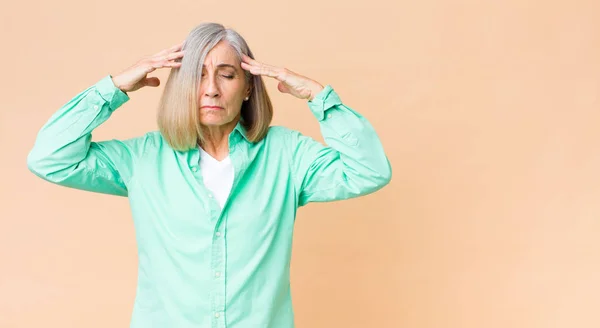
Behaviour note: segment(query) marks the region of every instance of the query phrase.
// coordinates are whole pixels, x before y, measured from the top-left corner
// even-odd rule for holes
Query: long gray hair
[[[187,151],[204,142],[198,106],[198,95],[203,64],[208,53],[212,49],[221,41],[226,41],[236,52],[241,62],[243,53],[252,58],[254,57],[244,38],[237,32],[217,23],[204,23],[195,27],[189,34],[185,41],[182,50],[186,52],[181,61],[182,65],[177,68],[171,68],[164,90],[159,102],[157,114],[157,122],[161,133],[172,148],[179,151]],[[245,71],[246,80],[251,89],[249,100],[242,103],[241,112],[241,123],[246,128],[248,139],[254,142],[259,141],[265,137],[273,116],[272,104],[265,87],[262,77]]]

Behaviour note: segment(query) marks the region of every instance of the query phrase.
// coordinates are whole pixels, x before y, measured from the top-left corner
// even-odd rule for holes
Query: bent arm
[[[329,84],[312,100],[308,102],[309,107],[319,122],[321,131],[326,145],[323,145],[315,140],[296,131],[291,130],[292,165],[295,176],[298,205],[302,206],[310,202],[325,202],[352,198],[372,193],[382,188],[390,182],[392,172],[390,163],[385,153],[381,142],[372,125],[360,114],[342,103],[339,97]]]
[[[135,138],[127,140],[110,140],[99,142],[92,142],[92,131],[109,118],[114,111],[129,99],[128,95],[123,92],[115,86],[109,74],[94,85],[89,87],[74,97],[53,114],[38,133],[33,147],[27,157],[27,165],[29,170],[37,176],[47,181],[67,187],[108,194],[123,196],[127,196],[127,185],[132,176],[134,161],[142,148],[144,142],[142,138]]]

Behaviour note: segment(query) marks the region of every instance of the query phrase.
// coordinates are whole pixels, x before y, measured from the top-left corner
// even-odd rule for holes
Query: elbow
[[[34,147],[28,154],[26,160],[28,170],[37,176],[43,177],[44,175],[43,173],[44,171],[42,163]]]
[[[388,167],[384,169],[379,169],[375,171],[371,171],[371,174],[368,175],[368,177],[364,176],[363,177],[361,185],[356,189],[356,196],[371,194],[380,190],[389,184],[391,180],[392,172],[391,167]]]
[[[382,188],[390,183],[392,176],[392,168],[390,163],[388,159],[386,157],[386,162],[383,166],[379,173],[378,182],[377,180],[378,188]]]
[[[389,184],[391,180],[392,176],[392,171],[390,166],[390,169],[388,171],[387,170],[383,176],[382,174],[382,187]]]
[[[45,180],[49,181],[52,173],[52,168],[49,161],[46,157],[42,155],[34,148],[28,153],[26,161],[28,170],[35,175]]]
[[[45,151],[41,151],[34,147],[28,154],[26,160],[28,170],[36,176],[46,181],[61,185],[66,185],[77,172],[80,167],[81,162],[71,160],[63,156],[58,156],[54,153],[49,153]]]
[[[370,194],[381,189],[390,183],[392,176],[392,169],[390,163],[386,157],[385,162],[378,163],[380,164],[375,166],[370,167],[368,174],[362,177],[364,184],[365,182],[364,189],[360,193]]]

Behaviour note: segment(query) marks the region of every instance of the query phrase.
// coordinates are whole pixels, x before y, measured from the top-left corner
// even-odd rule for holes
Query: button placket
[[[215,320],[215,327],[225,327],[224,317],[225,305],[225,281],[224,277],[225,263],[225,242],[224,238],[217,238],[223,236],[223,233],[219,231],[219,226],[217,225],[215,229],[215,237],[212,241],[212,270],[213,274],[212,291],[212,303]]]

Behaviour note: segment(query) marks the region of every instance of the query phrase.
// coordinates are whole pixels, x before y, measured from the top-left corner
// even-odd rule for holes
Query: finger
[[[155,56],[160,56],[165,55],[172,52],[181,50],[185,42],[185,41],[182,42],[177,44],[169,48],[162,50],[155,54]]]
[[[262,63],[258,63],[258,67],[264,71],[267,72],[272,72],[277,73],[282,71],[282,69],[278,67]]]
[[[149,77],[151,78],[146,78],[144,81],[144,85],[147,86],[156,87],[160,85],[160,81],[158,77]]]
[[[279,71],[282,69],[281,68],[263,63],[255,60],[248,56],[244,54],[242,54],[243,61],[244,61],[252,66],[257,67],[266,67],[268,71],[269,70],[275,72]]]
[[[155,61],[159,61],[172,60],[177,59],[183,57],[184,53],[184,51],[177,51],[179,52],[175,52],[152,57],[152,60]]]
[[[253,59],[247,55],[246,54],[242,54],[242,58],[243,62],[245,62],[252,65],[257,65],[257,67],[260,63]]]
[[[248,64],[249,63],[241,62],[241,67],[245,70],[252,71],[250,70],[254,67],[253,66]]]
[[[242,68],[246,70],[251,72],[252,74],[256,75],[260,74],[259,73],[258,67],[253,66],[247,63],[242,62],[241,65]]]
[[[165,67],[170,67],[172,68],[181,67],[182,63],[181,62],[165,61],[152,61],[148,64],[154,69],[157,69]]]
[[[163,65],[163,67],[166,67],[177,68],[182,66],[182,63],[180,62],[165,62]]]
[[[279,82],[277,86],[278,90],[283,93],[290,93],[290,89],[282,82]]]
[[[267,71],[261,66],[254,66],[243,63],[242,66],[244,68],[251,72],[252,74],[257,75],[263,75],[268,76],[267,73]]]
[[[171,53],[167,55],[166,55],[164,59],[169,60],[173,60],[178,58],[182,58],[184,54],[184,51],[178,51],[176,52]]]
[[[281,79],[283,70],[279,68],[274,67],[262,64],[258,66],[246,64],[247,63],[242,63],[242,68],[249,70],[252,74],[256,75],[260,75],[267,76],[279,79]]]
[[[280,76],[279,71],[274,68],[264,65],[259,68],[260,70],[260,74],[263,75],[271,77],[277,78]]]

